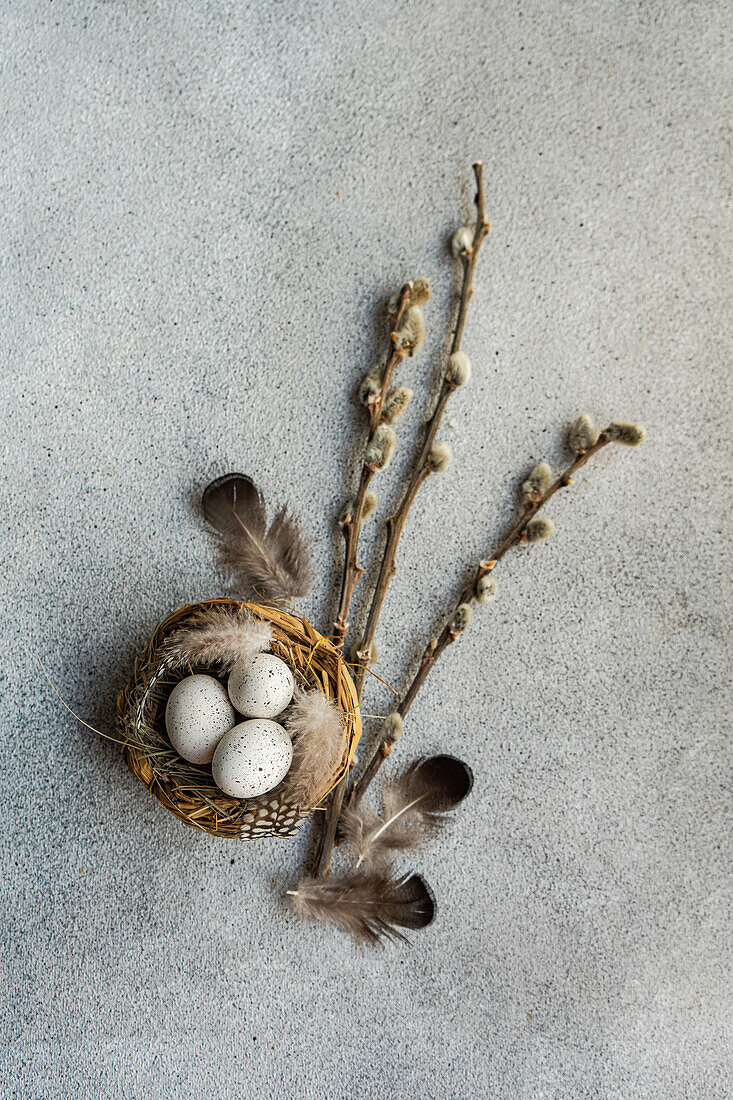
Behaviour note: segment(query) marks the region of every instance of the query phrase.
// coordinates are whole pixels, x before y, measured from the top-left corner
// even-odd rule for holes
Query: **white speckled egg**
[[[224,793],[237,798],[251,798],[271,790],[281,781],[291,766],[293,754],[292,744],[288,733],[280,724],[268,719],[253,719],[238,724],[226,733],[217,746],[212,763],[213,779]]]
[[[196,764],[207,764],[211,762],[217,745],[222,737],[235,723],[236,715],[223,685],[213,677],[201,674],[185,677],[173,689],[166,704],[165,719],[167,732],[173,746],[183,759]]]
[[[245,717],[254,718],[273,718],[281,713],[291,701],[295,686],[294,677],[289,667],[277,657],[267,652],[256,656],[250,661],[236,665],[230,675],[228,682],[229,697],[236,710]]]

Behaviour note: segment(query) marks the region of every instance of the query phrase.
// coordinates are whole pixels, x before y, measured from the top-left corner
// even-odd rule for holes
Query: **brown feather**
[[[386,784],[383,794],[385,816],[381,818],[368,808],[347,809],[342,815],[341,828],[347,848],[358,857],[358,861],[374,868],[390,863],[396,852],[413,849],[437,831],[447,821],[447,814],[467,796],[473,786],[473,774],[467,765],[453,756],[439,755],[414,762],[397,781]]]
[[[259,598],[282,602],[308,594],[313,581],[310,555],[303,532],[286,508],[280,509],[268,531],[265,506],[262,496],[249,478],[239,474],[228,474],[212,482],[203,493],[203,507],[206,518],[215,529],[222,545],[222,555],[225,561],[242,573],[247,581],[250,594]]]
[[[386,821],[369,807],[362,805],[358,807],[345,807],[342,811],[339,820],[339,833],[348,852],[358,858],[358,864],[365,863],[371,867],[379,867],[391,863],[397,852],[410,849],[416,846],[415,831],[409,818],[405,820],[400,819],[393,822],[388,831],[381,833]]]
[[[230,671],[236,663],[250,660],[257,654],[269,648],[272,634],[271,628],[244,608],[216,606],[194,612],[187,622],[169,637],[165,645],[166,652],[178,664],[202,665],[206,666],[220,665],[223,671]]]
[[[316,690],[307,692],[298,690],[282,721],[293,740],[293,763],[283,782],[282,788],[288,799],[300,806],[311,808],[321,800],[327,785],[341,759],[344,750],[343,719],[337,705],[320,691]]]
[[[351,935],[358,943],[376,946],[388,939],[409,942],[400,928],[417,929],[430,925],[435,913],[435,900],[430,889],[421,877],[415,874],[395,878],[392,867],[368,872],[353,872],[342,877],[319,880],[308,878],[301,880],[296,891],[288,891],[291,905],[298,917],[330,924]]]

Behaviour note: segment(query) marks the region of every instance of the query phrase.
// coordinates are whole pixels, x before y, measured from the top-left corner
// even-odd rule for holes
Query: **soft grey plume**
[[[359,861],[373,867],[385,866],[393,859],[395,852],[414,848],[440,828],[447,819],[447,812],[453,809],[469,794],[473,784],[473,774],[468,765],[450,755],[439,755],[418,761],[409,767],[399,779],[385,785],[383,796],[385,813],[383,819],[367,808],[348,808],[342,813],[341,826],[346,845]]]
[[[203,493],[203,508],[206,518],[215,529],[222,543],[224,560],[243,574],[248,583],[251,594],[261,599],[285,601],[308,594],[313,580],[310,554],[300,527],[285,508],[280,509],[268,531],[264,500],[251,480],[241,474],[228,474],[212,482]]]
[[[230,671],[236,663],[249,661],[257,654],[269,648],[272,636],[271,628],[244,608],[217,605],[194,612],[183,626],[170,635],[165,644],[165,651],[178,664],[203,665],[220,665],[223,670]]]
[[[313,808],[323,797],[326,789],[344,753],[345,745],[343,717],[336,704],[317,689],[308,692],[298,689],[293,702],[282,719],[283,724],[291,735],[293,742],[293,763],[283,782],[283,791],[289,800],[303,807]]]
[[[296,890],[287,892],[292,907],[299,918],[314,920],[330,924],[351,935],[358,943],[376,946],[387,940],[409,941],[400,928],[417,929],[425,927],[432,922],[435,911],[435,900],[431,890],[421,877],[415,874],[396,877],[390,867],[368,872],[354,872],[338,878],[318,879],[306,878],[300,881]]]

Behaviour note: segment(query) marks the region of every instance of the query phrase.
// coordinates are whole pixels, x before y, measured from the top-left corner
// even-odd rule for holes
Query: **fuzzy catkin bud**
[[[406,387],[396,387],[389,391],[383,408],[382,417],[383,422],[390,424],[394,424],[402,415],[405,411],[413,395],[413,391]]]
[[[460,633],[467,627],[472,615],[472,610],[469,604],[463,602],[455,610],[451,623],[451,631],[454,633]]]
[[[456,258],[464,255],[472,249],[474,234],[472,228],[465,226],[457,230],[451,241],[451,251]]]
[[[571,450],[578,454],[582,454],[594,446],[598,438],[598,433],[593,421],[588,414],[583,414],[572,424],[568,437],[568,444]]]
[[[376,493],[370,490],[368,490],[365,496],[362,512],[362,519],[366,519],[370,517],[376,508],[378,500]]]
[[[423,277],[410,281],[410,303],[415,306],[422,306],[430,299],[431,295],[430,286],[428,280]]]
[[[479,579],[476,588],[476,599],[479,604],[484,605],[493,601],[496,597],[498,590],[498,584],[495,578],[487,574],[483,574]]]
[[[381,424],[377,428],[372,439],[367,446],[365,454],[365,464],[373,470],[382,469],[387,465],[393,453],[396,443],[396,434],[391,426]]]
[[[638,424],[617,421],[613,421],[606,430],[606,434],[610,440],[618,444],[634,447],[640,444],[644,441],[646,433],[645,429],[642,425]]]
[[[456,387],[462,386],[470,380],[471,374],[471,366],[469,358],[465,352],[457,351],[450,356],[447,363],[445,375],[446,382]]]
[[[393,745],[399,740],[402,735],[403,729],[403,722],[401,716],[396,712],[392,712],[385,720],[382,727],[382,740],[389,745]]]
[[[531,543],[535,543],[546,539],[552,536],[555,531],[555,525],[551,519],[543,516],[537,516],[530,520],[525,529],[526,542]]]
[[[365,406],[369,406],[380,392],[381,388],[382,370],[380,366],[376,366],[369,371],[360,384],[359,391],[359,398],[361,403]]]
[[[533,503],[539,501],[544,494],[549,488],[552,483],[553,474],[551,468],[547,462],[541,462],[534,467],[523,484],[521,488],[522,497],[526,503]]]
[[[450,465],[452,458],[452,452],[450,447],[447,443],[439,442],[434,444],[428,455],[427,466],[431,473],[442,472]]]
[[[377,496],[373,491],[368,490],[365,495],[362,511],[362,520],[367,519],[375,510],[377,503]],[[353,521],[356,504],[356,500],[352,498],[347,503],[342,510],[339,521],[342,527],[345,526]]]
[[[404,313],[399,327],[395,333],[395,340],[396,346],[407,351],[410,356],[414,354],[423,342],[425,337],[425,322],[423,313],[419,306],[409,306]]]

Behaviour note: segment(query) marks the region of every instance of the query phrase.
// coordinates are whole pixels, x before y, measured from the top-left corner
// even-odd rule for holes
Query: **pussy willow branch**
[[[358,663],[353,677],[360,700],[379,618],[388,587],[396,571],[395,554],[410,509],[418,491],[431,472],[428,460],[450,396],[456,386],[444,378],[436,408],[427,426],[424,440],[399,511],[388,522],[388,538],[363,638],[357,651]],[[473,292],[473,278],[481,245],[491,229],[486,219],[482,162],[473,164],[477,190],[475,200],[477,216],[471,248],[461,255],[464,269],[458,312],[450,353],[460,350],[468,308]],[[314,877],[327,877],[330,872],[330,859],[336,837],[338,822],[349,779],[346,774],[333,791],[328,803],[317,849],[314,868]],[[350,600],[345,605],[345,613],[340,606],[336,627],[342,639],[347,629],[348,609],[360,571],[347,594]],[[392,339],[392,353],[396,350]],[[354,547],[354,569],[356,564]]]
[[[349,627],[348,616],[356,587],[364,571],[357,563],[358,544],[367,492],[376,469],[363,462],[358,489],[352,509],[343,517],[342,526],[345,542],[345,555],[341,591],[337,615],[334,625],[335,644],[342,645]],[[398,344],[396,334],[405,311],[410,303],[410,285],[405,283],[400,293],[396,313],[393,317],[393,324],[388,355],[379,390],[368,404],[370,423],[368,445],[381,421],[382,408],[395,370],[407,353],[406,347]]]
[[[421,449],[415,462],[405,494],[397,511],[387,522],[388,535],[383,557],[370,608],[364,634],[356,654],[358,662],[354,676],[358,696],[361,697],[366,671],[388,587],[396,573],[396,553],[410,510],[418,492],[431,473],[429,457],[450,397],[458,387],[446,375],[442,383],[436,407],[426,429]],[[475,198],[477,216],[471,248],[461,255],[464,268],[458,313],[449,355],[460,350],[469,304],[473,294],[473,279],[481,246],[490,231],[490,225],[486,219],[482,164],[478,162],[473,165],[477,190]]]
[[[593,446],[578,456],[538,499],[526,503],[522,514],[513,525],[490,559],[483,560],[479,563],[474,576],[460,594],[438,637],[431,640],[424,650],[418,670],[406,693],[395,710],[403,718],[407,715],[421,686],[440,655],[459,637],[463,630],[454,627],[457,609],[463,604],[469,604],[477,599],[479,583],[482,577],[491,572],[511,548],[522,542],[525,530],[530,520],[559,490],[572,484],[575,473],[611,441],[606,432],[602,432]],[[390,754],[394,745],[393,741],[382,739],[361,776],[352,788],[348,805],[355,806],[359,804],[386,757]]]
[[[362,467],[358,492],[352,510],[343,518],[342,525],[346,545],[342,585],[338,611],[334,626],[335,641],[337,645],[343,644],[349,627],[348,616],[356,587],[364,571],[358,564],[357,557],[358,543],[367,491],[375,470],[365,461]],[[369,401],[367,406],[370,419],[368,446],[381,422],[384,403],[396,368],[409,352],[408,348],[398,340],[397,333],[411,299],[411,288],[408,282],[402,288],[394,315],[388,355],[379,390]],[[326,878],[330,873],[330,855],[333,848],[336,828],[349,779],[348,771],[329,796],[325,815],[316,850],[313,878]]]

